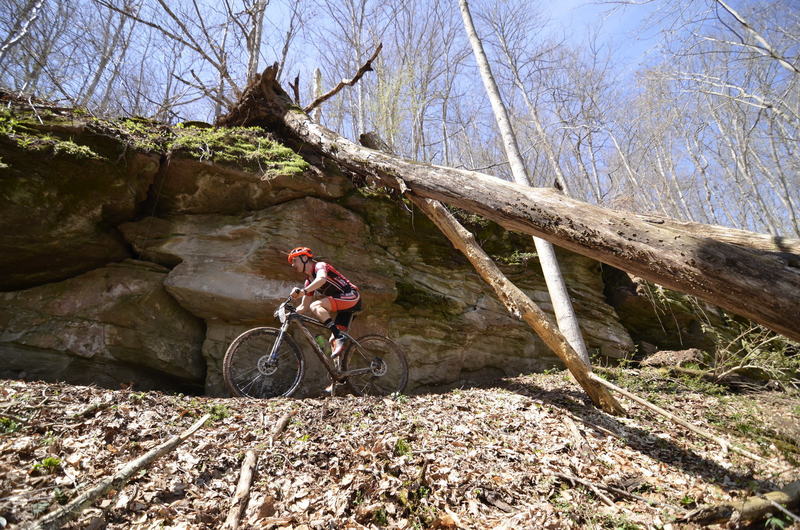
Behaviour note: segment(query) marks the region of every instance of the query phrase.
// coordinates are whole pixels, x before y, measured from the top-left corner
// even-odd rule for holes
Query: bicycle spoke
[[[343,363],[347,376],[348,382],[354,392],[360,395],[385,395],[394,392],[401,392],[405,389],[408,375],[407,362],[404,353],[395,343],[385,337],[377,336],[367,336],[356,340],[346,351]]]
[[[262,398],[290,395],[298,386],[304,371],[304,359],[291,338],[285,335],[278,346],[273,361],[269,362],[268,357],[273,350],[279,331],[271,328],[255,328],[240,335],[231,345],[226,353],[223,365],[223,376],[232,393],[239,396]]]

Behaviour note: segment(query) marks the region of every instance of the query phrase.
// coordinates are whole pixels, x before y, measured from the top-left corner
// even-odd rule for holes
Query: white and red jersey
[[[339,272],[331,265],[325,262],[316,262],[314,265],[314,273],[313,277],[307,276],[304,285],[306,287],[315,279],[321,276],[325,277],[326,282],[316,290],[322,295],[337,298],[347,298],[358,294],[358,288]]]

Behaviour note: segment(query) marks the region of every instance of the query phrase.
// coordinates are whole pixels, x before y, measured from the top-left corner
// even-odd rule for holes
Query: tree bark
[[[551,350],[555,352],[596,405],[609,414],[624,415],[625,411],[610,392],[592,380],[589,364],[572,345],[546,313],[508,279],[475,240],[474,235],[461,225],[455,217],[438,201],[422,198],[412,194],[407,194],[408,199],[420,209],[433,222],[455,247],[464,254],[484,281],[494,290],[498,298],[512,315],[525,320]],[[359,140],[362,145],[391,154],[389,146],[374,132],[361,134]]]
[[[491,103],[498,127],[501,133],[504,147],[515,182],[523,186],[531,184],[509,117],[493,75],[481,41],[473,23],[467,0],[460,0],[459,2],[465,29],[468,35],[487,95]],[[557,323],[560,330],[585,364],[590,365],[588,351],[582,337],[578,321],[551,243],[539,237],[534,236],[534,242],[555,314]]]
[[[474,240],[474,236],[459,223],[444,207],[440,202],[421,198],[409,193],[408,198],[423,211],[449,239],[453,245],[467,257],[481,277],[494,289],[498,297],[512,314],[521,318],[532,328],[551,350],[555,352],[596,405],[609,414],[624,415],[625,411],[610,392],[594,381],[588,365],[561,332],[555,322],[525,294],[505,277],[496,265]]]
[[[565,196],[552,189],[521,186],[479,173],[414,162],[362,147],[311,121],[305,113],[293,106],[289,97],[275,81],[275,72],[271,66],[249,87],[233,110],[217,122],[222,125],[264,125],[302,146],[332,159],[344,171],[362,178],[377,178],[383,185],[402,191],[410,190],[419,196],[438,200],[483,216],[510,230],[538,236],[571,251],[590,257],[669,288],[692,295],[762,324],[794,340],[800,340],[800,255],[760,251],[721,241],[698,232],[690,233],[669,222],[645,222],[642,217],[589,204]],[[764,236],[752,233],[753,240],[762,240]],[[739,239],[746,239],[743,231],[737,231]]]

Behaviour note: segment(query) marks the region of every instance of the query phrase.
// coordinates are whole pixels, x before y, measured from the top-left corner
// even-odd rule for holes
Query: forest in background
[[[625,10],[642,9],[642,27],[660,31],[661,46],[632,74],[622,73],[611,49],[590,32],[583,38],[554,38],[541,8],[525,0],[478,0],[471,7],[513,121],[534,187],[559,184],[576,198],[605,206],[800,238],[800,152],[796,149],[800,122],[799,54],[800,9],[790,1],[724,2],[720,0],[653,1],[606,3],[609,18]],[[235,102],[249,81],[268,64],[279,63],[284,86],[294,86],[302,104],[354,74],[380,43],[384,45],[371,73],[324,105],[316,119],[351,140],[366,131],[377,131],[397,153],[416,160],[488,172],[509,180],[510,174],[487,100],[483,92],[455,2],[439,0],[229,0],[217,3],[194,0],[0,0],[0,84],[10,91],[83,107],[97,116],[145,116],[172,123],[189,119],[213,121]]]

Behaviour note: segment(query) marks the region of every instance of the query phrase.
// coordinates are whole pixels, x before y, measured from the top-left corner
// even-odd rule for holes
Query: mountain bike
[[[306,362],[303,351],[289,332],[290,328],[297,327],[330,375],[333,389],[340,383],[346,383],[356,395],[385,395],[404,392],[408,379],[408,365],[406,355],[400,347],[388,338],[378,335],[367,335],[356,339],[342,331],[348,345],[339,359],[330,359],[306,325],[327,329],[321,321],[298,313],[292,303],[291,296],[278,306],[274,314],[281,324],[280,328],[258,327],[246,331],[233,340],[226,352],[223,363],[223,374],[225,382],[232,394],[238,397],[266,398],[292,395],[299,387],[304,375]]]

